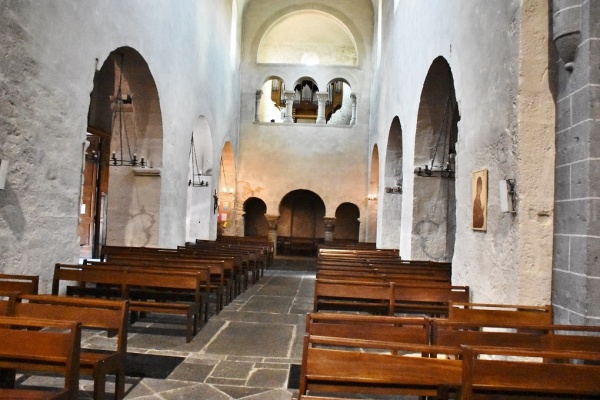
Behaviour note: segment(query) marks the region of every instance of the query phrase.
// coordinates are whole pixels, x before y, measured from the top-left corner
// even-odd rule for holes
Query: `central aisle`
[[[312,309],[316,263],[314,259],[295,260],[279,258],[258,282],[239,296],[218,315],[213,315],[191,343],[186,344],[181,329],[180,320],[151,316],[134,324],[130,330],[128,348],[130,352],[172,357],[159,357],[140,360],[141,378],[128,377],[126,385],[126,399],[215,399],[289,400],[292,392],[288,387],[290,364],[301,364],[302,342],[305,314]],[[172,371],[166,370],[172,360],[174,365]],[[162,377],[160,370],[166,371]]]

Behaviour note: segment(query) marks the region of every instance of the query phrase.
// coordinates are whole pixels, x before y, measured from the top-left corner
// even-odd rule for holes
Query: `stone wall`
[[[218,161],[223,144],[229,139],[237,149],[237,130],[239,118],[239,70],[231,65],[229,48],[222,48],[221,43],[230,43],[231,0],[197,1],[193,0],[128,2],[113,0],[67,2],[59,0],[8,0],[0,3],[0,25],[4,28],[0,43],[3,53],[0,65],[1,110],[0,121],[0,159],[10,160],[6,189],[0,192],[0,272],[41,274],[42,292],[47,291],[55,262],[77,262],[79,251],[77,232],[83,148],[88,121],[88,112],[95,74],[112,51],[125,45],[133,48],[144,58],[155,81],[161,110],[163,147],[160,190],[160,206],[157,244],[164,246],[174,246],[185,242],[188,158],[190,135],[199,116],[204,116],[210,128],[213,153],[209,159]],[[216,220],[212,220],[210,235],[216,236]],[[207,190],[203,195],[210,203],[213,191]],[[218,165],[209,165],[217,171],[213,176],[218,177]]]
[[[418,183],[414,178],[415,140],[421,92],[430,66],[437,57],[443,57],[450,66],[459,113],[456,165],[456,234],[453,262],[455,283],[470,285],[474,301],[548,303],[550,296],[550,272],[548,268],[552,251],[552,223],[539,214],[552,213],[552,205],[533,202],[524,207],[517,201],[517,214],[501,213],[498,186],[499,179],[517,179],[517,194],[520,199],[552,199],[554,175],[551,168],[538,173],[534,180],[529,174],[520,175],[540,160],[527,154],[531,149],[537,155],[536,144],[526,139],[532,135],[546,136],[548,129],[545,123],[539,123],[538,111],[527,107],[520,94],[538,91],[541,109],[553,108],[547,81],[547,64],[535,62],[525,67],[529,55],[521,50],[527,40],[543,49],[548,43],[548,9],[545,1],[521,1],[485,2],[469,0],[458,3],[440,0],[421,2],[383,1],[381,66],[374,71],[371,99],[370,147],[377,143],[379,149],[386,149],[391,121],[397,116],[402,127],[403,155],[403,195],[400,238],[401,257],[411,258],[414,252],[411,246],[415,187]],[[473,231],[471,227],[472,200],[471,172],[480,169],[488,169],[488,197],[487,232]],[[514,284],[524,276],[526,271],[538,272],[544,277],[530,296]],[[519,247],[528,240],[527,231],[542,232],[536,244],[538,253],[544,256],[528,258],[528,250]],[[521,35],[524,23],[535,25],[543,34],[529,37]],[[535,122],[522,137],[520,122],[531,117]],[[544,147],[543,155],[552,163],[554,153],[552,145]],[[530,11],[542,19],[532,22],[522,16]],[[380,165],[386,165],[387,154],[379,152]],[[380,230],[386,217],[380,213],[378,221]],[[527,89],[523,85],[535,83],[535,89]],[[527,72],[525,79],[520,79],[521,72]],[[381,182],[384,168],[380,168]]]
[[[567,2],[555,1],[553,30],[559,50],[556,63],[552,66],[557,80],[556,101],[556,187],[553,280],[553,302],[556,322],[599,325],[600,321],[600,73],[600,2],[587,0]],[[570,33],[574,43],[561,43],[560,37]]]

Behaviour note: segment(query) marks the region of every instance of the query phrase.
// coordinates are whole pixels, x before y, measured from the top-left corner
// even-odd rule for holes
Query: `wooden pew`
[[[319,392],[334,396],[346,393],[359,394],[395,395],[408,394],[423,396],[437,395],[443,398],[450,391],[457,391],[461,385],[462,369],[460,358],[460,349],[435,346],[329,337],[305,335],[304,342],[299,392],[299,399],[312,398],[306,396],[319,396]],[[455,358],[429,358],[430,353],[450,354]]]
[[[174,271],[167,272],[141,269],[113,268],[106,266],[89,266],[61,264],[56,264],[53,279],[52,294],[59,294],[60,281],[69,281],[78,284],[67,288],[70,295],[89,295],[86,285],[106,285],[120,287],[118,299],[129,300],[130,312],[151,313],[158,313],[184,316],[186,320],[186,342],[190,342],[197,331],[197,324],[202,306],[202,277],[199,273]],[[169,293],[173,291],[188,291],[192,293],[193,302],[168,301],[171,295],[176,297],[177,293]],[[145,297],[143,300],[135,296],[135,288],[154,289],[156,298]]]
[[[106,330],[108,335],[116,335],[116,348],[111,353],[104,350],[96,351],[89,349],[82,350],[80,354],[80,374],[91,375],[94,380],[94,399],[99,400],[104,399],[106,377],[109,373],[115,375],[115,388],[114,399],[119,400],[124,397],[125,379],[125,365],[127,350],[127,318],[129,306],[127,301],[104,300],[48,295],[20,295],[20,301],[15,304],[12,316],[44,320],[48,319],[66,321],[78,321],[84,329]]]
[[[547,325],[552,324],[552,309],[550,305],[541,306],[519,305],[489,304],[478,303],[458,302],[453,301],[449,303],[448,320],[455,322],[463,322],[479,324],[510,324],[515,325],[519,324],[528,325]]]
[[[2,374],[3,379],[0,383],[0,399],[69,400],[77,400],[78,396],[79,372],[79,360],[81,336],[81,324],[74,322],[67,322],[2,316],[0,320],[0,368],[6,372]],[[64,387],[51,391],[32,388],[15,388],[15,370],[31,372],[46,372],[50,370],[60,370],[64,378]],[[54,328],[48,331],[43,328]]]
[[[595,351],[570,351],[566,350],[554,351],[498,347],[479,347],[463,346],[462,400],[469,400],[484,395],[504,398],[508,398],[512,395],[519,399],[528,398],[600,398],[600,349],[596,348]],[[573,364],[573,360],[579,361]]]
[[[145,271],[152,271],[165,272],[169,271],[190,272],[196,273],[200,275],[202,282],[202,294],[199,318],[203,318],[204,322],[208,321],[209,313],[210,294],[214,292],[215,304],[215,311],[218,315],[223,306],[224,287],[223,266],[215,262],[209,263],[203,263],[199,261],[188,262],[185,260],[179,260],[161,259],[157,260],[149,258],[127,258],[115,257],[112,261],[106,262],[101,262],[84,260],[83,267],[87,265],[96,266],[102,268],[133,269],[141,269]],[[134,293],[141,296],[145,289],[137,288]],[[174,294],[170,293],[165,295],[172,300],[178,297]],[[177,298],[186,301],[193,301],[193,299],[185,299],[184,295]],[[149,295],[154,296],[159,295],[153,290]]]
[[[379,282],[349,281],[339,280],[316,279],[315,283],[314,300],[314,311],[321,311],[326,310],[341,311],[364,312],[375,314],[384,314],[392,315],[394,310],[394,292],[393,283]]]
[[[399,281],[394,284],[395,305],[394,313],[401,314],[423,314],[432,317],[446,317],[448,314],[449,303],[458,301],[469,302],[470,298],[469,286],[451,286],[444,284],[421,282],[416,283]]]
[[[306,335],[321,336],[392,342],[398,343],[429,344],[430,338],[430,327],[431,321],[427,318],[387,316],[347,314],[338,313],[315,312],[306,314]]]
[[[39,276],[35,275],[2,274],[0,274],[0,291],[14,291],[22,293],[31,294],[37,294],[39,287]]]

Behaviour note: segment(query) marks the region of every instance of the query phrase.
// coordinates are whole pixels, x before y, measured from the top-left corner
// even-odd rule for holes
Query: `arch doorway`
[[[323,200],[314,192],[307,190],[295,190],[284,196],[280,204],[279,210],[280,216],[278,222],[277,237],[278,235],[278,250],[281,254],[304,255],[315,255],[318,244],[324,241],[325,231],[324,219],[326,210]]]
[[[415,155],[414,162],[415,168],[413,198],[412,259],[427,259],[441,261],[449,261],[453,258],[456,227],[456,204],[454,170],[455,148],[458,136],[457,124],[460,118],[456,100],[452,73],[449,65],[443,57],[438,57],[431,65],[423,86],[417,120],[417,130],[415,138]]]
[[[392,121],[389,131],[387,145],[385,162],[384,179],[385,189],[383,193],[382,212],[385,218],[382,218],[380,248],[398,249],[400,242],[401,216],[402,210],[402,182],[403,178],[402,165],[403,150],[402,147],[402,130],[399,118],[396,116]]]
[[[161,182],[158,168],[162,166],[163,136],[162,118],[157,87],[148,65],[140,53],[129,47],[121,47],[112,52],[95,75],[88,116],[87,140],[84,149],[84,161],[80,212],[81,221],[78,227],[82,256],[99,257],[102,245],[158,246]]]
[[[264,201],[255,197],[249,197],[244,204],[244,236],[268,237],[268,232],[269,228],[265,214],[266,214],[267,207]]]
[[[336,209],[335,218],[335,227],[333,236],[335,241],[354,242],[358,242],[359,238],[360,222],[359,223],[360,213],[359,209],[355,204],[349,203],[343,203]]]

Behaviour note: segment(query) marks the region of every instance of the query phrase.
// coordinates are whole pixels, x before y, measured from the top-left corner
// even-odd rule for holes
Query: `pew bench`
[[[352,339],[305,335],[304,342],[299,391],[299,399],[304,399],[308,396],[318,396],[323,393],[333,396],[338,396],[349,393],[356,394],[440,396],[444,398],[449,391],[459,391],[462,378],[462,367],[459,358],[461,349],[425,345]],[[429,358],[430,353],[452,354],[455,359],[439,358]]]
[[[374,314],[392,315],[394,308],[394,293],[393,284],[385,282],[374,282],[342,280],[316,279],[315,283],[314,298],[314,311],[320,311],[327,310],[332,311],[363,312]]]
[[[11,291],[30,294],[37,294],[39,286],[39,276],[35,275],[2,274],[0,274],[0,291]]]
[[[161,271],[142,269],[113,268],[106,266],[91,266],[56,264],[53,277],[52,294],[58,295],[61,281],[73,282],[77,285],[67,287],[67,295],[90,296],[97,296],[94,285],[106,285],[120,288],[117,299],[128,300],[130,313],[156,313],[185,316],[186,320],[186,342],[190,342],[197,332],[197,323],[203,303],[202,276],[197,272]],[[154,290],[156,294],[161,294],[160,299],[141,296],[136,296],[135,288],[144,288],[144,293],[150,293],[147,289]],[[178,291],[189,291],[194,299],[190,302],[183,302],[177,301]]]
[[[478,324],[498,324],[498,323],[515,325],[519,324],[526,325],[547,325],[552,324],[553,319],[551,305],[540,306],[520,305],[491,304],[451,301],[448,310],[448,320],[455,322],[464,322]]]
[[[106,380],[106,376],[110,374],[115,375],[115,400],[123,399],[125,392],[125,365],[127,350],[127,319],[129,306],[127,301],[106,300],[47,295],[21,295],[13,310],[11,316],[47,320],[76,321],[81,323],[83,329],[104,330],[110,336],[116,336],[116,345],[113,351],[108,352],[104,349],[97,349],[103,351],[95,351],[95,349],[81,349],[79,364],[80,368],[80,374],[91,375],[94,380],[93,399],[98,400],[104,399]]]
[[[0,399],[70,400],[77,400],[78,396],[79,374],[79,360],[81,337],[81,323],[1,316],[0,321],[0,373]],[[64,387],[51,390],[24,387],[15,387],[17,370],[32,373],[39,372],[60,371],[64,377]]]

